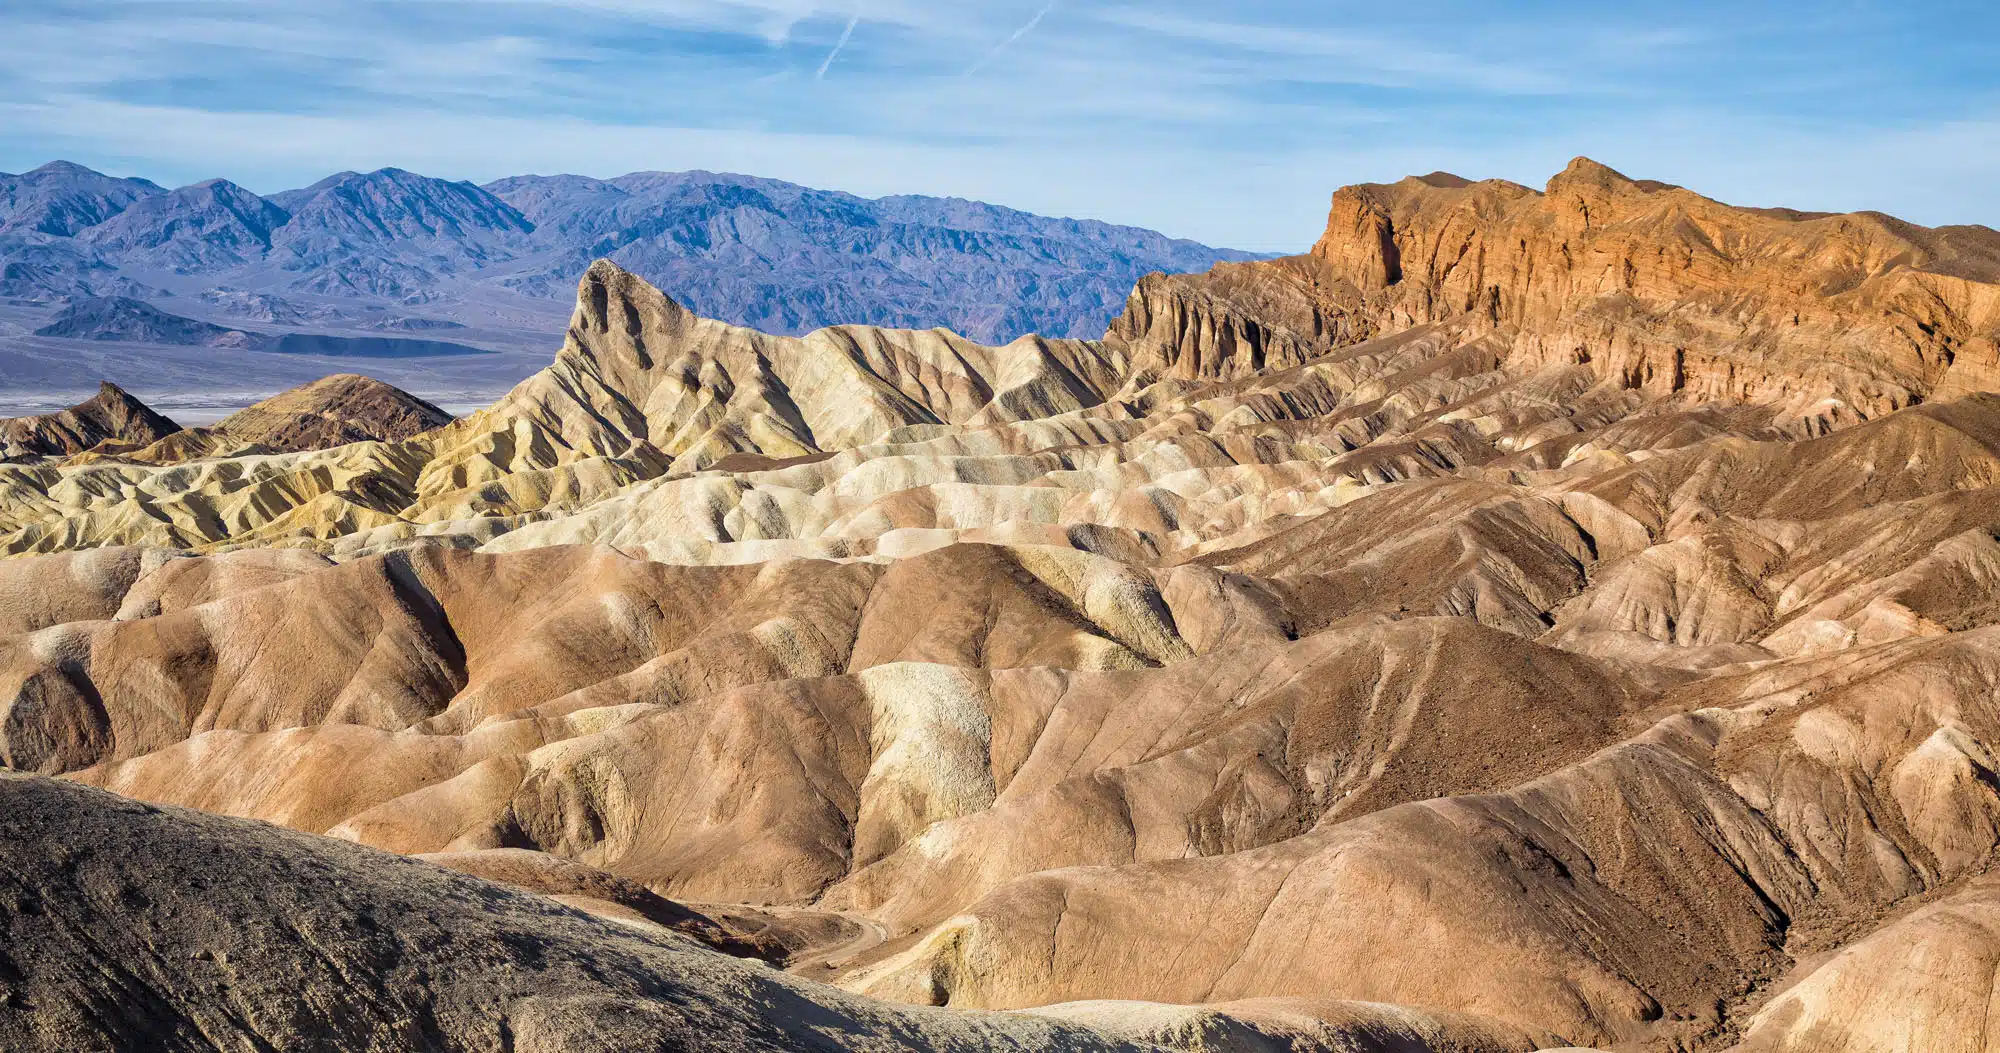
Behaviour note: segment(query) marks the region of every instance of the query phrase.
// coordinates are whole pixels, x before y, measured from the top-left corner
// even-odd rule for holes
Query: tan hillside
[[[354,374],[340,374],[282,393],[219,421],[216,427],[234,440],[282,451],[308,451],[364,441],[404,440],[450,423],[452,418],[438,408],[382,382]]]
[[[1439,175],[1338,191],[1327,232],[1310,255],[1143,280],[1104,340],[975,345],[952,334],[850,326],[781,338],[702,319],[609,262],[591,266],[556,361],[488,409],[445,424],[358,378],[330,378],[185,442],[1,467],[0,764],[44,777],[0,782],[0,814],[78,816],[111,847],[63,871],[50,831],[5,842],[7,870],[84,901],[115,940],[63,939],[22,966],[28,1009],[0,994],[0,1033],[31,1049],[253,1034],[283,1050],[320,1021],[436,1020],[431,1049],[543,1048],[770,1048],[1009,1048],[1478,1053],[1568,1047],[1685,1053],[1969,1053],[1994,1046],[1994,860],[2000,829],[2000,234],[1730,206],[1579,160],[1541,191]],[[262,869],[221,883],[210,910],[274,921],[230,930],[227,992],[136,972],[130,1000],[106,1002],[104,961],[173,961],[209,930],[135,906],[111,921],[113,888],[207,918],[150,864],[153,844],[322,876],[261,894]],[[457,935],[465,896],[493,906],[459,939],[323,961],[289,936],[414,901]],[[127,807],[78,785],[299,831]],[[274,990],[343,980],[280,1015]],[[0,892],[0,925],[41,921]]]

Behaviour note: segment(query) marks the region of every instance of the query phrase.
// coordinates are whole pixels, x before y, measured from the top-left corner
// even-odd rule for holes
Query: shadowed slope
[[[170,464],[197,458],[253,453],[308,452],[363,442],[404,440],[451,423],[451,415],[423,400],[377,380],[354,374],[336,374],[262,400],[210,426],[188,429],[152,443],[131,443],[104,447],[94,452],[103,458],[155,464]]]
[[[180,431],[179,425],[157,413],[115,385],[105,381],[96,397],[57,413],[0,420],[0,462],[77,454],[105,442],[148,444]]]
[[[780,976],[668,935],[601,921],[548,901],[420,863],[262,825],[156,809],[59,782],[0,774],[0,890],[9,908],[0,912],[0,1042],[19,1050],[203,1050],[243,1044],[290,1049],[568,1050],[1132,1049],[1086,1030],[1022,1017],[982,1017],[898,1010]],[[149,919],[143,928],[128,923],[136,910]]]

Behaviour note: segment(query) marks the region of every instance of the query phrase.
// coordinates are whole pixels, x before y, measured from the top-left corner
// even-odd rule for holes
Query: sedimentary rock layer
[[[1543,191],[1436,176],[1344,190],[1312,255],[1142,281],[1106,339],[979,346],[947,333],[847,327],[781,338],[705,320],[610,263],[591,267],[557,360],[492,407],[436,429],[302,452],[150,460],[125,452],[1,470],[0,599],[0,761],[18,769],[431,860],[573,906],[630,933],[676,932],[883,1000],[1054,1017],[1095,1031],[1018,1033],[982,1017],[911,1016],[815,988],[747,1022],[707,987],[666,1009],[620,986],[617,1013],[779,1032],[835,1014],[833,1045],[884,1032],[948,1046],[941,1019],[997,1042],[1139,1042],[1190,1050],[1873,1049],[1894,1033],[1927,1050],[1978,1050],[1992,978],[1991,867],[2000,835],[2000,396],[1987,391],[1997,304],[1992,231],[1734,208],[1578,161]],[[360,851],[228,825],[281,857]],[[112,809],[105,824],[180,828],[194,821]],[[363,962],[363,990],[403,974]]]

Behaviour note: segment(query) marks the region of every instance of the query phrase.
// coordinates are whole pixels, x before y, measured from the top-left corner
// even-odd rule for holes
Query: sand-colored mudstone
[[[950,334],[851,326],[780,338],[703,319],[608,262],[591,266],[556,361],[490,408],[446,424],[339,377],[265,433],[227,422],[209,437],[0,466],[0,649],[0,764],[41,776],[0,781],[0,874],[30,890],[0,903],[0,922],[51,949],[1,959],[0,1033],[27,1048],[198,1047],[221,1036],[302,1050],[349,1023],[388,1048],[892,1048],[1162,1048],[1195,1051],[1967,1051],[1991,1049],[2000,822],[2000,233],[1728,206],[1579,160],[1541,191],[1439,175],[1341,190],[1311,254],[1142,281],[1106,338],[980,346]],[[320,933],[417,911],[453,943],[376,932],[329,960]],[[140,858],[194,859],[195,847],[234,866],[203,900]],[[75,785],[285,828],[141,809]],[[335,446],[346,411],[398,430]],[[228,976],[169,970],[203,942]],[[196,922],[217,912],[248,920],[220,940]],[[65,848],[64,822],[104,843]]]

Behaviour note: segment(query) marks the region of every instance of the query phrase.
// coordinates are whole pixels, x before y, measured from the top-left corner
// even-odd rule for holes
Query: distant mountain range
[[[143,179],[112,177],[60,160],[20,175],[0,174],[0,299],[51,304],[96,297],[198,297],[210,313],[312,328],[356,318],[365,326],[410,327],[436,323],[375,316],[411,307],[523,298],[560,311],[591,259],[608,256],[705,315],[774,332],[799,333],[831,324],[864,323],[910,328],[947,327],[988,343],[1037,332],[1053,336],[1100,337],[1138,278],[1152,271],[1202,271],[1218,261],[1257,258],[1132,227],[1044,217],[967,200],[921,197],[863,198],[766,179],[704,172],[638,173],[604,181],[575,175],[509,177],[480,187],[393,169],[339,173],[305,188],[262,196],[221,178],[170,190]]]

